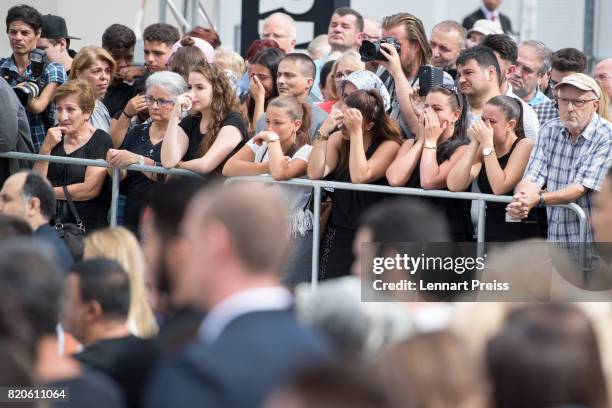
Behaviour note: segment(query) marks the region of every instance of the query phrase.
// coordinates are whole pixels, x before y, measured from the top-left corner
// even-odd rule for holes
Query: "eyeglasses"
[[[342,71],[338,71],[334,76],[334,79],[338,81],[343,79],[347,77],[355,71],[352,70],[348,70],[343,72]]]
[[[159,107],[166,107],[174,104],[175,102],[174,100],[170,100],[159,98],[161,99],[156,99],[150,96],[145,96],[144,98],[146,103],[150,106],[154,106],[157,103]]]
[[[557,101],[560,106],[569,106],[570,102],[575,108],[581,108],[588,102],[597,101],[597,99],[571,99],[559,97],[556,97]]]

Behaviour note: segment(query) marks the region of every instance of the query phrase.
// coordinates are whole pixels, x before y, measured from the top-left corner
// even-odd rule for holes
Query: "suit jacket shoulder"
[[[485,18],[485,16],[481,9],[477,9],[477,10],[465,17],[462,23],[462,25],[466,30],[470,30],[473,26],[476,21]]]
[[[160,370],[149,390],[160,398],[152,407],[163,407],[166,402],[175,407],[192,406],[194,401],[206,401],[199,406],[216,407],[260,407],[267,395],[299,369],[328,358],[331,354],[326,342],[314,332],[300,326],[290,311],[253,312],[241,316],[230,323],[213,344],[208,345],[198,342],[187,348],[179,360]],[[164,401],[163,392],[171,399]],[[159,386],[164,390],[157,393]],[[152,394],[150,401],[155,399]]]

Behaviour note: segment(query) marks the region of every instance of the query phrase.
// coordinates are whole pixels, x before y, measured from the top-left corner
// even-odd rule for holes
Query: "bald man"
[[[594,75],[595,78],[599,83],[610,98],[612,99],[612,58],[606,58],[598,63],[595,68]]]
[[[296,29],[295,22],[292,17],[284,13],[276,12],[267,17],[264,21],[261,34],[261,39],[271,39],[275,40],[286,54],[292,53],[295,48],[296,44]]]
[[[201,406],[244,407],[261,405],[268,394],[298,370],[325,359],[328,354],[327,344],[316,334],[298,324],[292,310],[292,294],[280,284],[280,270],[288,248],[287,231],[287,209],[273,190],[254,184],[234,184],[225,188],[206,191],[196,196],[189,207],[182,227],[189,245],[187,266],[179,278],[178,286],[195,307],[208,313],[200,325],[197,341],[173,362],[159,368],[147,393],[148,407],[192,407],[195,400]]]

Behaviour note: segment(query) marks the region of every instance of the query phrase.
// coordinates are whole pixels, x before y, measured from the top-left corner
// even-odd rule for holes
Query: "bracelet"
[[[126,113],[124,109],[122,112],[122,114],[123,114],[129,119],[131,119],[135,116],[133,115],[131,116]]]
[[[280,138],[275,132],[274,134],[267,136],[265,140],[266,140],[267,143],[275,142],[280,140]]]
[[[432,145],[424,144],[423,148],[427,149],[436,150],[437,150],[437,145]]]
[[[324,134],[319,131],[321,130],[318,130],[315,135],[315,140],[327,141],[329,139],[330,135],[328,134]]]

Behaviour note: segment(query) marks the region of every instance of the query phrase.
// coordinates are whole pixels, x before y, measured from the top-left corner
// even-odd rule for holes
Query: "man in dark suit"
[[[502,14],[497,10],[502,0],[483,0],[482,6],[477,10],[471,14],[465,17],[462,23],[463,27],[467,30],[471,29],[476,21],[484,19],[499,23],[505,34],[512,34],[512,27],[510,19],[506,15]]]
[[[10,215],[24,220],[30,225],[37,239],[44,241],[53,248],[59,265],[65,272],[73,265],[73,259],[71,255],[63,241],[49,222],[55,215],[56,199],[52,187],[46,179],[32,171],[22,171],[11,176],[6,180],[0,192],[0,213]]]
[[[0,152],[13,152],[34,153],[34,149],[31,137],[28,119],[24,108],[12,88],[4,78],[0,77],[0,125]],[[24,168],[32,168],[31,162],[14,159],[0,159],[0,188],[9,176]]]
[[[184,232],[188,248],[188,261],[178,280],[176,290],[187,300],[207,313],[200,326],[197,340],[173,361],[161,365],[153,376],[146,398],[148,407],[259,407],[268,394],[302,368],[326,359],[329,354],[327,344],[315,333],[298,325],[292,310],[292,297],[289,291],[281,285],[279,275],[288,246],[286,209],[270,190],[254,185],[235,185],[227,188],[200,193],[190,204],[184,223]]]

